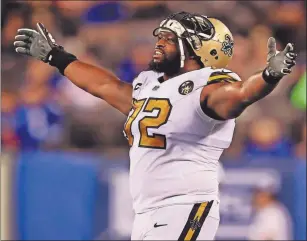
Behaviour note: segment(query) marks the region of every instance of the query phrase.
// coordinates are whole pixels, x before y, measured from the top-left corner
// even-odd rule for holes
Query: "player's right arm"
[[[32,29],[19,29],[18,34],[15,38],[14,46],[16,47],[16,52],[22,54],[31,56],[55,67],[73,83],[89,93],[104,100],[111,105],[126,115],[129,113],[132,103],[132,85],[121,81],[110,71],[104,68],[97,67],[80,61],[73,55],[65,51],[62,47],[57,45],[52,37],[45,27],[39,23],[37,24],[38,32]]]

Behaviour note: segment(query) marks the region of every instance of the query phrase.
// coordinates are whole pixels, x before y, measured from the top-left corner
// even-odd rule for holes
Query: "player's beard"
[[[177,74],[180,70],[180,54],[178,53],[173,57],[171,58],[165,55],[165,58],[160,62],[154,62],[153,58],[149,64],[149,69],[158,73],[164,73],[170,76]]]

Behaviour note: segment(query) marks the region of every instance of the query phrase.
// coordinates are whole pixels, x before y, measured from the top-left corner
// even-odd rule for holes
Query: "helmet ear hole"
[[[216,49],[213,49],[210,51],[210,55],[215,56],[217,55],[217,50]]]
[[[216,54],[218,54],[216,49],[212,49],[210,52],[211,57],[212,56],[216,56],[213,58],[216,60],[218,60],[219,56]]]

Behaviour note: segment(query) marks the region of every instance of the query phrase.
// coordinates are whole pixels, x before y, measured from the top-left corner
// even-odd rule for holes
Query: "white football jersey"
[[[200,104],[200,95],[202,88],[210,81],[215,81],[230,76],[239,81],[239,76],[228,70],[204,68],[199,70],[188,72],[160,83],[158,79],[164,74],[151,71],[143,71],[133,82],[133,107],[125,124],[124,133],[130,143],[130,187],[133,200],[133,207],[136,213],[141,213],[164,206],[178,204],[189,204],[197,202],[203,202],[218,199],[218,161],[224,149],[229,147],[232,140],[236,120],[219,121],[208,117],[202,110]]]

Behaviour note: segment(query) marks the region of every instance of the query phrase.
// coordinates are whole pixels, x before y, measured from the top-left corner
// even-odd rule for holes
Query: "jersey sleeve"
[[[241,79],[238,74],[235,73],[229,70],[223,69],[218,69],[216,70],[211,72],[210,76],[208,78],[207,85],[222,82],[226,82],[231,83],[241,81]]]
[[[224,69],[216,69],[212,70],[211,68],[211,72],[207,73],[204,77],[207,78],[207,83],[201,86],[195,92],[195,94],[197,98],[195,98],[196,111],[201,118],[205,121],[207,122],[222,123],[226,121],[224,120],[217,120],[210,117],[202,110],[201,104],[199,100],[202,90],[203,86],[221,82],[235,83],[234,82],[242,81],[238,74],[235,73],[230,70]]]

